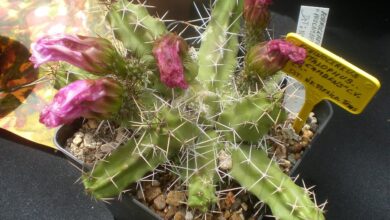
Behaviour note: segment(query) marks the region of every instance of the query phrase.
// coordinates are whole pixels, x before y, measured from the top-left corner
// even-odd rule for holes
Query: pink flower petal
[[[40,115],[40,122],[44,124],[48,127],[54,127],[72,122],[75,119],[82,117],[91,118],[91,117],[100,119],[107,118],[119,110],[122,100],[122,87],[114,80],[110,78],[104,78],[100,79],[94,80],[89,79],[76,81],[59,90],[50,104],[44,107]]]
[[[183,39],[176,35],[172,34],[168,34],[157,41],[153,49],[153,54],[156,59],[160,74],[160,80],[167,86],[171,88],[176,88],[187,89],[188,85],[185,80],[184,73],[184,69],[181,56],[180,55],[188,49]]]
[[[116,52],[114,48],[108,40],[102,38],[88,37],[76,35],[71,35],[57,34],[55,35],[50,35],[42,37],[35,43],[31,44],[32,55],[30,59],[34,64],[35,69],[36,68],[45,63],[51,61],[64,61],[95,74],[104,74],[111,71],[109,64],[115,60]]]

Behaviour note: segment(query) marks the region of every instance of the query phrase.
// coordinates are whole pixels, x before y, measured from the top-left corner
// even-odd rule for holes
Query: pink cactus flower
[[[39,121],[49,127],[55,127],[60,125],[69,123],[80,117],[100,119],[108,118],[117,112],[120,108],[122,101],[122,88],[120,84],[113,79],[109,78],[103,78],[95,80],[89,79],[76,81],[59,90],[50,104],[44,107],[40,115]]]
[[[270,19],[270,13],[268,8],[269,6],[272,2],[272,0],[245,0],[244,3],[244,8],[243,15],[245,22],[250,28],[254,28],[263,29],[267,27]]]
[[[246,60],[246,68],[248,68],[249,72],[254,72],[259,75],[265,77],[273,74],[282,69],[287,63],[289,61],[293,62],[297,64],[303,64],[306,57],[306,50],[303,48],[294,45],[290,43],[283,40],[272,40],[266,43],[262,43],[252,47],[248,53]]]
[[[171,33],[164,36],[156,42],[153,49],[153,53],[157,63],[160,74],[160,80],[167,86],[171,88],[176,88],[187,89],[188,85],[185,79],[184,74],[184,69],[183,65],[182,56],[187,52],[188,48],[186,42],[180,37]]]
[[[110,65],[113,63],[118,56],[114,47],[107,39],[101,38],[89,37],[77,35],[71,35],[58,34],[54,35],[48,35],[41,38],[35,43],[31,44],[32,55],[30,59],[34,64],[35,69],[42,64],[51,61],[64,61],[94,74],[104,74],[111,73]]]

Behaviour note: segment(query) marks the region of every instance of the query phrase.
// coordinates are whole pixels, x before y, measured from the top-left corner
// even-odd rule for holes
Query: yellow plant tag
[[[360,114],[376,93],[380,87],[380,82],[374,77],[338,56],[295,33],[288,33],[286,40],[298,46],[305,48],[307,52],[307,57],[303,65],[300,65],[290,62],[284,67],[283,71],[287,74],[293,77],[302,83],[305,87],[306,93],[305,102],[298,116],[293,125],[296,132],[299,133],[307,119],[309,114],[313,109],[316,104],[325,99],[330,100],[346,110],[354,114]]]

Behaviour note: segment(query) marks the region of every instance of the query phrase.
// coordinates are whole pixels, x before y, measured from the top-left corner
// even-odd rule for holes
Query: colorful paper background
[[[42,35],[60,33],[72,33],[92,35],[96,35],[95,31],[91,31],[91,18],[93,5],[87,0],[0,0],[0,110],[0,127],[29,140],[54,148],[53,139],[55,129],[48,129],[39,123],[39,114],[44,105],[50,101],[56,91],[53,87],[51,82],[47,79],[42,80],[42,70],[34,70],[32,64],[28,61],[30,44]],[[30,87],[28,84],[33,82],[40,78],[40,83],[34,83]]]

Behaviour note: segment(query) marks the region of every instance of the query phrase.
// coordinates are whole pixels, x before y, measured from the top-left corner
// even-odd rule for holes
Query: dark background
[[[272,9],[275,13],[286,15],[295,20],[298,18],[300,4],[308,5],[330,7],[330,11],[323,46],[373,75],[381,81],[382,88],[361,115],[352,115],[334,105],[334,115],[329,124],[319,138],[310,156],[303,163],[306,171],[300,175],[307,181],[316,185],[316,192],[320,201],[328,200],[327,211],[327,219],[334,220],[365,219],[380,220],[390,219],[390,181],[389,166],[390,156],[389,152],[390,144],[390,69],[390,25],[388,7],[381,1],[317,1],[275,0]],[[95,202],[85,195],[81,185],[73,184],[81,174],[65,160],[55,155],[39,150],[39,147],[11,137],[8,133],[0,130],[0,219],[113,219],[103,205]],[[186,10],[171,10],[172,17],[181,17]],[[160,4],[167,2],[171,1],[160,0]]]
[[[322,46],[342,57],[376,77],[380,80],[383,86],[361,115],[353,115],[334,105],[334,115],[329,124],[319,138],[310,156],[301,164],[305,169],[301,176],[305,181],[316,185],[316,192],[320,201],[328,200],[326,219],[348,220],[357,219],[381,220],[390,219],[390,175],[388,162],[390,161],[390,72],[390,14],[383,1],[305,1],[291,0],[287,1],[275,0],[272,9],[281,14],[288,15],[295,19],[298,17],[300,5],[319,6],[330,7],[330,12]]]

